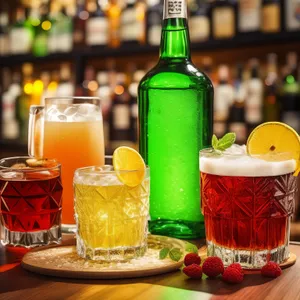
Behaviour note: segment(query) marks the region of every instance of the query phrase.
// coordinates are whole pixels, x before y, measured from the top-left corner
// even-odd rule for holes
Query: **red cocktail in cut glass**
[[[3,245],[8,245],[30,247],[52,243],[59,243],[61,239],[61,220],[62,198],[62,187],[60,173],[61,173],[60,166],[55,160],[38,160],[27,157],[14,157],[0,160],[0,201],[1,223],[3,233],[1,241]]]
[[[262,157],[251,157],[246,154],[243,147],[235,145],[230,151],[219,154],[209,149],[200,152],[201,193],[202,209],[205,219],[206,236],[209,256],[219,256],[227,266],[233,262],[239,262],[245,268],[259,268],[270,260],[280,263],[287,259],[289,255],[288,247],[290,230],[290,222],[294,207],[294,200],[296,189],[296,178],[292,175],[297,163],[292,159],[284,159],[277,161],[267,161]],[[282,155],[283,158],[289,155]]]

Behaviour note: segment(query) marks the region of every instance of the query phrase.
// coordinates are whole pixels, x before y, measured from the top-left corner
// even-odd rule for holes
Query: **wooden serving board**
[[[297,257],[295,253],[290,252],[290,255],[288,259],[282,263],[280,265],[281,269],[284,269],[289,267],[295,264]],[[207,258],[207,248],[208,247],[204,246],[199,249],[198,253],[201,258],[202,262],[203,261]],[[258,271],[261,269],[245,269],[245,271],[250,273],[254,271]]]
[[[75,240],[68,241],[62,245],[47,246],[36,248],[29,252],[23,257],[21,265],[27,270],[40,274],[60,277],[84,279],[116,279],[142,277],[161,274],[177,270],[182,266],[185,253],[185,248],[186,242],[177,239],[162,236],[148,235],[148,250],[144,257],[136,259],[124,263],[118,262],[108,263],[86,260],[78,256],[76,251]],[[180,248],[183,253],[182,260],[175,262],[168,258],[161,260],[159,258],[159,251],[164,247],[173,248]]]

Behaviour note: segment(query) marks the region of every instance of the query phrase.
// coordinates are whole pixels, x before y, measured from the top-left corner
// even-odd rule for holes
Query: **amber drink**
[[[100,102],[100,98],[86,97],[63,97],[61,98],[45,98],[45,106],[31,106],[30,112],[29,135],[29,155],[49,157],[54,157],[61,163],[63,171],[62,174],[62,181],[64,186],[63,199],[64,197],[62,216],[62,228],[63,232],[71,232],[75,231],[73,184],[73,176],[76,169],[91,165],[104,165],[104,147],[103,124]]]

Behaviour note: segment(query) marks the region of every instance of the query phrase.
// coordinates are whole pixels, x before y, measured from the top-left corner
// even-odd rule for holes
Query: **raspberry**
[[[282,271],[279,265],[279,264],[269,261],[266,265],[262,267],[261,271],[261,275],[267,277],[275,278],[281,275]]]
[[[208,257],[204,262],[202,267],[203,273],[207,275],[209,277],[215,277],[224,272],[224,266],[222,260],[218,257]]]
[[[200,266],[196,264],[192,264],[183,268],[183,273],[189,277],[191,278],[200,279],[202,278],[202,270],[201,266]]]
[[[197,255],[199,254],[193,253],[189,253],[185,256],[184,261],[185,266],[188,266],[194,264],[200,265],[201,261],[201,258]]]
[[[240,264],[241,263],[234,263],[230,264],[227,268],[233,268],[241,272],[242,274],[243,272],[243,270]]]
[[[235,267],[234,266],[232,267],[228,266],[230,267],[227,267],[222,275],[222,278],[225,282],[230,283],[239,283],[243,281],[244,275],[242,272]]]

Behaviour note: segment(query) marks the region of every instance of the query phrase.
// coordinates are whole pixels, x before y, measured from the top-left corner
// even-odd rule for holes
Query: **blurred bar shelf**
[[[154,54],[158,53],[158,46],[125,44],[118,48],[100,47],[95,47],[87,48],[81,51],[74,51],[67,53],[56,53],[41,57],[36,57],[32,55],[18,55],[4,56],[0,57],[0,66],[5,67],[13,66],[25,62],[40,63],[52,61],[63,61],[72,60],[76,62],[78,60],[83,60],[91,58],[122,57],[129,57],[139,55]],[[300,32],[296,31],[297,32],[285,32],[270,34],[264,34],[262,33],[239,35],[232,39],[216,40],[210,40],[202,43],[192,44],[191,49],[198,52],[205,51],[214,51],[240,48],[257,47],[271,45],[300,42]]]
[[[0,139],[0,158],[6,157],[17,156],[27,155],[28,151],[28,147],[26,143],[22,142],[19,140]]]
[[[0,139],[0,146],[1,148],[6,147],[14,148],[19,150],[23,150],[24,149],[27,153],[27,143],[23,142],[22,142],[19,140],[2,139]]]

